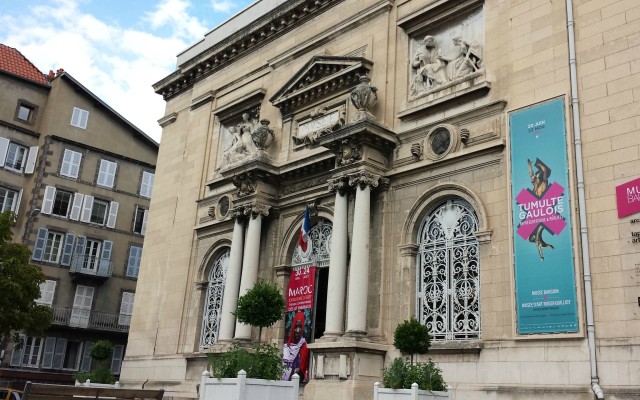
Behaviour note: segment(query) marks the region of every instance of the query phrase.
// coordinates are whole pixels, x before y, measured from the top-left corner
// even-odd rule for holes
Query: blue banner
[[[570,211],[567,150],[563,99],[558,99],[510,113],[511,174],[514,239],[514,255],[517,319],[518,334],[578,332],[578,322]]]

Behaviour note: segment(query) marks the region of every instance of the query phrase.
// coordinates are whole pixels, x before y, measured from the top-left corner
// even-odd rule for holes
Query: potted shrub
[[[75,374],[76,382],[75,386],[112,387],[119,387],[119,382],[116,382],[109,365],[109,361],[113,351],[113,347],[111,342],[107,340],[99,340],[93,344],[90,350],[90,355],[94,363],[94,367],[88,372],[79,372]]]
[[[259,398],[267,400],[298,400],[299,379],[297,375],[289,382],[280,380],[283,370],[283,363],[277,347],[267,344],[255,344],[247,349],[235,342],[227,352],[216,354],[208,354],[211,370],[203,372],[199,392],[199,400],[254,398]],[[256,285],[243,296],[238,299],[238,305],[235,314],[239,322],[259,327],[259,341],[261,337],[262,328],[271,326],[283,317],[285,306],[285,300],[276,285],[259,280]]]
[[[427,327],[412,317],[411,319],[399,324],[394,332],[394,345],[401,353],[410,355],[410,360],[400,356],[393,360],[390,366],[383,370],[383,384],[385,388],[381,388],[379,383],[374,384],[374,400],[382,400],[409,399],[413,400],[424,399],[449,399],[449,394],[444,390],[448,390],[442,377],[441,370],[430,360],[425,363],[414,363],[414,354],[426,354],[430,346],[430,338]]]

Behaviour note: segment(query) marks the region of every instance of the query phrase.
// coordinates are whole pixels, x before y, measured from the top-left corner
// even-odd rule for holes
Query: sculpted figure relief
[[[233,135],[232,142],[228,148],[224,150],[223,161],[223,166],[229,165],[245,159],[256,153],[256,148],[253,142],[251,135],[255,128],[255,123],[250,119],[250,115],[247,113],[243,113],[242,117],[243,121],[235,126],[228,127],[229,132]]]
[[[434,36],[427,35],[421,43],[424,45],[424,49],[419,49],[414,55],[411,65],[415,70],[416,74],[410,85],[410,94],[412,97],[418,95],[423,92],[432,90],[451,81],[464,78],[464,77],[480,70],[482,66],[482,50],[480,44],[475,41],[469,41],[460,36],[453,37],[453,53],[449,55],[444,55],[442,49],[437,46]]]
[[[412,62],[412,66],[416,71],[416,75],[412,83],[411,88],[412,96],[420,92],[431,89],[446,82],[447,78],[445,69],[446,63],[442,53],[442,48],[436,47],[435,38],[432,36],[426,36],[423,41],[424,49],[418,50],[415,54]]]

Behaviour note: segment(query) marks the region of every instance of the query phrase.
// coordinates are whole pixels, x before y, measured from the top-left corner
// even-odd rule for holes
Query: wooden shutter
[[[22,346],[18,346],[18,343],[14,343],[10,364],[10,366],[20,366],[21,364],[25,348],[26,337],[24,334],[20,334],[19,337],[22,342]]]
[[[66,349],[67,339],[57,337],[56,340],[55,349],[53,355],[52,369],[63,369],[64,357]]]
[[[142,247],[136,246],[131,246],[129,256],[126,275],[129,277],[137,277],[139,272],[139,268],[140,262],[141,257]]]
[[[140,189],[140,196],[148,198],[150,198],[152,192],[154,180],[154,174],[149,172],[143,171],[142,177],[142,181]]]
[[[119,206],[119,202],[111,201],[110,206],[109,213],[107,221],[107,227],[110,228],[114,228],[116,224],[118,210]]]
[[[0,137],[0,167],[3,167],[6,161],[6,158],[10,142],[7,138]]]
[[[94,197],[89,195],[85,195],[83,203],[81,216],[80,221],[83,222],[90,222],[92,209],[93,205]]]
[[[94,342],[88,341],[84,342],[84,346],[82,359],[80,367],[80,372],[85,372],[90,371],[92,359],[90,355],[91,349],[92,345],[93,347]]]
[[[25,168],[25,174],[32,174],[34,171],[38,153],[39,150],[39,146],[33,146],[29,148],[29,151]]]
[[[32,259],[36,261],[41,261],[43,257],[48,231],[46,228],[39,228],[33,252]]]
[[[103,186],[107,187],[112,188],[114,184],[116,170],[117,168],[117,163],[106,160],[101,160],[99,170],[97,181],[97,184]]]
[[[44,198],[43,200],[41,212],[48,215],[51,214],[54,202],[56,190],[56,188],[51,186],[46,186],[44,194]]]
[[[113,242],[108,240],[103,241],[100,263],[99,266],[98,275],[103,276],[109,276],[111,256],[112,252]]]
[[[133,306],[135,295],[135,293],[129,292],[123,292],[118,322],[119,325],[124,325],[129,326],[131,318]]]
[[[24,189],[20,189],[20,190],[18,193],[17,198],[15,201],[14,207],[13,208],[13,212],[17,215],[18,215],[20,207],[21,200],[23,193]]]
[[[51,369],[53,366],[53,358],[55,349],[56,339],[55,337],[46,337],[45,339],[43,351],[43,355],[41,367]]]
[[[75,193],[74,195],[72,207],[70,215],[70,219],[77,221],[80,217],[84,198],[84,195],[79,193]]]
[[[61,259],[60,264],[64,266],[70,266],[71,264],[75,239],[75,235],[71,233],[66,233],[65,238],[64,245]]]
[[[70,174],[69,176],[73,178],[78,178],[82,156],[82,154],[78,152],[71,151],[72,155],[71,160],[70,170]]]
[[[111,370],[113,374],[118,375],[120,374],[121,367],[121,363],[123,358],[124,352],[124,345],[114,345],[113,349],[113,353],[111,366]]]
[[[147,223],[148,211],[150,210],[144,210],[143,220],[141,230],[141,234],[144,236],[146,233]]]
[[[40,304],[52,305],[54,297],[56,287],[57,283],[55,280],[47,280],[40,285],[41,298],[36,301]]]
[[[86,237],[82,236],[79,236],[76,242],[74,254],[75,259],[74,266],[74,270],[79,271],[80,271],[83,261],[86,243]]]
[[[63,158],[60,170],[60,174],[64,176],[70,176],[71,167],[73,155],[74,152],[66,148],[63,154]]]

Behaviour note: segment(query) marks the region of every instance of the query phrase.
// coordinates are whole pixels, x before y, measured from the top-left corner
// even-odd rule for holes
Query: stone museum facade
[[[372,399],[374,383],[399,352],[393,347],[393,331],[400,322],[414,316],[429,327],[433,340],[428,356],[440,367],[454,399],[538,398],[557,399],[632,399],[640,395],[640,282],[634,180],[640,176],[639,137],[640,54],[637,50],[640,7],[632,1],[460,0],[292,0],[254,3],[178,55],[176,71],[153,85],[167,103],[156,178],[122,378],[124,385],[164,388],[173,397],[195,397],[208,352],[224,351],[233,341],[258,341],[258,329],[235,322],[236,300],[261,278],[278,284],[286,296],[290,277],[309,266],[316,266],[311,326],[309,381],[301,389],[302,399]],[[281,347],[291,329],[287,318],[263,332],[262,340]],[[302,251],[298,239],[306,208],[310,212],[310,250]],[[624,195],[616,198],[616,187],[627,184]]]

